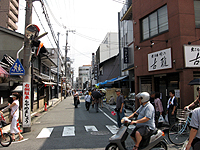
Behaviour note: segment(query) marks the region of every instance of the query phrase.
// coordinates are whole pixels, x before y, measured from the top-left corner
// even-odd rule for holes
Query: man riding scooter
[[[133,114],[128,117],[128,119],[133,118],[136,113],[138,116],[138,117],[136,121],[132,121],[131,124],[136,124],[136,127],[131,134],[131,138],[134,140],[135,144],[133,150],[138,150],[139,146],[140,143],[143,137],[147,137],[151,135],[153,132],[155,128],[155,121],[154,119],[155,115],[155,111],[153,105],[149,102],[150,97],[149,93],[145,92],[141,92],[143,93],[139,93],[135,96],[138,98],[141,105]]]

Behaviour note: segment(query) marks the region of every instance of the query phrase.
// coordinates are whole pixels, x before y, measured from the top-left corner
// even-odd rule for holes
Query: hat
[[[120,91],[122,90],[119,89],[115,90],[115,92],[122,92]]]
[[[17,93],[12,93],[14,94],[10,95],[11,98],[16,97],[18,99],[19,98],[19,94]]]
[[[11,98],[16,97],[15,95],[10,95]]]

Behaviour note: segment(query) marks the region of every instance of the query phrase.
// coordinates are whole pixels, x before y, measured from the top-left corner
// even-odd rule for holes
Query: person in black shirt
[[[168,117],[169,125],[172,126],[176,121],[177,108],[178,104],[177,99],[175,97],[175,92],[176,91],[173,90],[169,91],[169,95],[170,97],[167,104],[167,109]]]

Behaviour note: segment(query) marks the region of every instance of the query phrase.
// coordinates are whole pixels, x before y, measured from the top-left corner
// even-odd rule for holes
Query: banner
[[[31,102],[31,84],[27,82],[24,82],[23,85],[23,127],[31,127],[31,114],[30,116],[31,110],[31,106],[30,108]]]

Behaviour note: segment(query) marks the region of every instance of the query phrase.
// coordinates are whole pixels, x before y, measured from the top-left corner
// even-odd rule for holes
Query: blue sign
[[[18,58],[11,68],[9,73],[11,74],[9,75],[25,75],[25,71],[22,65],[19,60]]]

